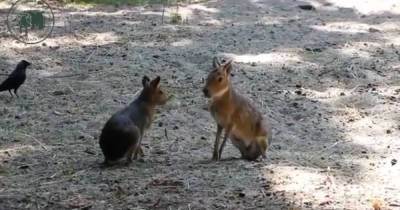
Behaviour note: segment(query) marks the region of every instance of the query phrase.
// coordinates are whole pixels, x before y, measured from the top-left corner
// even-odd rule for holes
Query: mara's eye
[[[163,91],[159,90],[159,93],[162,94],[163,94]]]
[[[219,77],[218,80],[218,82],[222,82],[222,77]]]

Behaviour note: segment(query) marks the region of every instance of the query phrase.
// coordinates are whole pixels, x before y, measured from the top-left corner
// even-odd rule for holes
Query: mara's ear
[[[154,88],[159,88],[160,82],[160,76],[158,76],[153,80],[151,81],[150,85]]]
[[[214,57],[213,60],[213,68],[216,68],[220,66],[221,64],[218,58],[216,57]]]
[[[142,80],[142,83],[143,87],[147,87],[149,84],[150,79],[146,76],[144,76]]]
[[[232,68],[232,61],[234,60],[229,59],[231,60],[229,60],[222,64],[223,66],[224,72],[227,73],[225,74],[229,76],[231,72]]]

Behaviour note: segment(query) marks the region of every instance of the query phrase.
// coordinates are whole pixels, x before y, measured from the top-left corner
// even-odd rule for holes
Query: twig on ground
[[[23,135],[27,137],[29,137],[39,144],[44,150],[48,151],[47,147],[44,145],[46,144],[44,144],[40,141],[34,137],[30,135],[22,133],[20,134]]]
[[[264,199],[265,198],[267,197],[263,189],[261,189],[261,191],[263,195]]]
[[[168,142],[170,142],[167,131],[166,127],[164,130],[165,139],[166,138]]]
[[[96,43],[96,47],[87,58],[85,62],[86,63],[88,63],[93,55],[94,54],[96,53],[98,49],[98,45]]]
[[[160,198],[150,207],[154,207],[153,208],[158,206],[161,200],[161,198]]]
[[[333,148],[340,143],[343,143],[350,142],[350,140],[345,140],[347,141],[341,141],[343,142],[338,141],[334,143],[330,146],[322,150],[318,153],[314,155],[312,155],[310,159],[311,159],[316,156],[322,154],[324,152]]]

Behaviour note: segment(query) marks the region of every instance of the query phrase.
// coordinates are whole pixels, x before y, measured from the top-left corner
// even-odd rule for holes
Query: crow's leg
[[[17,93],[18,88],[17,88],[13,90],[15,91],[14,92],[17,97],[19,97]]]

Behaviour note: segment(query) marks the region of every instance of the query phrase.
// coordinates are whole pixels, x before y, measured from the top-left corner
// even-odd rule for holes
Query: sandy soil
[[[174,8],[169,9],[166,14],[165,23],[161,25],[161,7],[117,7],[101,6],[85,8],[53,6],[56,14],[56,26],[51,38],[37,45],[23,45],[10,37],[5,26],[0,25],[0,80],[4,79],[19,59],[27,59],[34,64],[28,74],[28,80],[20,90],[20,98],[10,98],[7,92],[0,93],[0,209],[228,209],[370,209],[381,206],[385,209],[400,209],[400,143],[399,139],[400,47],[400,3],[395,1],[295,0],[214,0],[208,2],[182,6],[179,11],[184,21],[180,24],[170,24],[169,17]],[[234,59],[233,83],[237,90],[250,98],[271,120],[274,132],[274,141],[269,151],[267,161],[251,162],[240,160],[238,151],[229,143],[220,162],[210,162],[216,126],[206,108],[207,101],[201,94],[202,81],[211,68],[211,58],[216,55]],[[152,128],[144,138],[145,158],[127,167],[117,167],[104,170],[98,168],[103,158],[97,142],[101,128],[110,115],[129,103],[141,87],[140,83],[142,75],[161,75],[163,84],[176,99],[160,109]],[[4,1],[0,5],[0,20],[5,21],[8,5]],[[311,3],[317,10],[300,10],[297,5]]]

